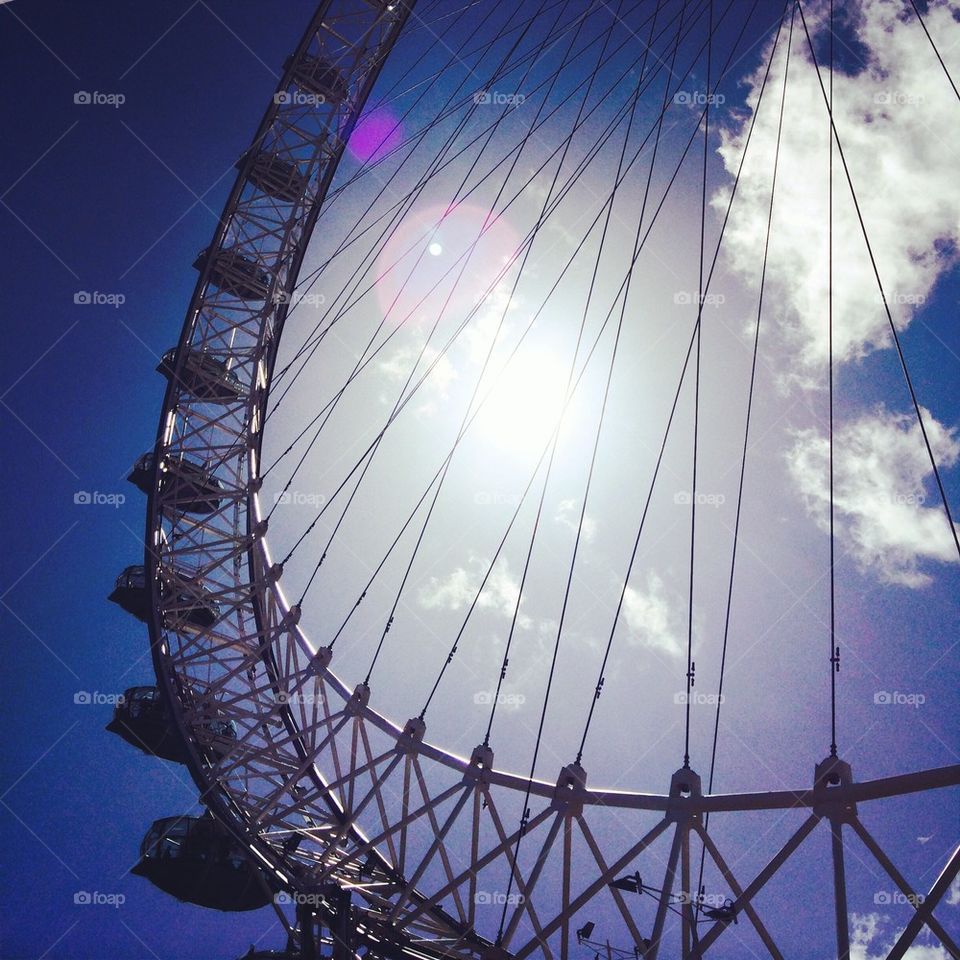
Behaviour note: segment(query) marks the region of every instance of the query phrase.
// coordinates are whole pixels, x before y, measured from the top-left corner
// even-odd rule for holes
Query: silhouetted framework
[[[211,243],[196,260],[198,280],[178,346],[164,354],[158,369],[168,382],[155,448],[138,461],[129,477],[149,498],[144,564],[124,569],[109,598],[149,626],[157,685],[130,688],[108,728],[148,754],[187,764],[210,813],[159,820],[147,832],[135,872],[181,900],[223,910],[252,910],[274,902],[291,925],[286,956],[309,960],[323,956],[417,957],[508,958],[569,956],[575,943],[596,944],[590,911],[600,905],[620,921],[621,955],[657,959],[669,920],[679,916],[683,959],[703,957],[735,924],[751,925],[771,958],[782,957],[755,900],[815,830],[830,831],[838,957],[849,956],[844,848],[856,837],[916,911],[890,957],[899,958],[925,925],[957,956],[958,948],[933,913],[960,868],[960,849],[954,851],[929,891],[913,890],[860,820],[860,805],[960,784],[960,765],[860,783],[837,755],[817,763],[809,787],[723,796],[703,793],[699,775],[686,764],[673,775],[665,794],[594,789],[580,760],[563,766],[552,783],[499,769],[489,744],[462,758],[430,743],[420,716],[398,726],[375,707],[369,684],[348,688],[334,672],[332,648],[314,648],[299,628],[300,611],[281,591],[282,568],[268,550],[260,452],[278,345],[307,244],[346,142],[382,65],[411,13],[413,1],[325,0],[294,53],[251,146],[238,162],[238,177]],[[741,876],[705,826],[706,815],[767,811],[794,821],[791,836],[754,876]],[[477,905],[507,877],[513,890],[496,938],[480,930]],[[713,900],[692,892],[691,853],[701,849],[725,881]],[[658,903],[652,928],[639,930],[630,898],[652,892]],[[661,872],[646,854],[659,840],[669,849]]]

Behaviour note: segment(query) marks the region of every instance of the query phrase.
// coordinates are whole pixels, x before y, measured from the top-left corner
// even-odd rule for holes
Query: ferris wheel
[[[834,218],[845,203],[882,297],[878,300],[940,501],[939,533],[960,549],[939,468],[937,437],[913,383],[871,243],[871,227],[834,104],[834,12],[822,4],[687,0],[546,0],[508,5],[440,0],[324,0],[291,57],[239,170],[214,238],[193,264],[199,275],[179,341],[157,368],[168,382],[155,443],[129,475],[148,497],[144,561],[122,572],[110,598],[148,626],[157,684],[128,690],[109,727],[144,752],[187,766],[207,812],[156,821],[145,836],[136,872],[182,900],[227,911],[275,907],[289,929],[288,957],[787,957],[780,937],[798,928],[764,898],[803,872],[802,889],[826,906],[804,933],[822,955],[851,956],[848,881],[852,844],[913,908],[888,956],[900,959],[925,930],[954,957],[958,938],[938,910],[960,870],[957,842],[926,889],[911,884],[867,824],[886,803],[926,794],[954,803],[960,764],[919,769],[905,757],[893,775],[858,780],[843,754],[842,631],[836,627],[834,401]],[[820,707],[809,713],[808,782],[775,783],[758,744],[737,792],[716,792],[721,716],[735,656],[748,685],[752,669],[738,643],[736,602],[752,588],[743,570],[757,420],[764,430],[777,392],[762,397],[762,339],[780,317],[767,289],[783,138],[799,113],[819,117],[829,189],[823,275],[830,298],[816,316],[829,351],[820,370],[829,387],[828,618],[808,620]],[[761,223],[753,291],[737,304],[739,324],[721,334],[713,315],[724,250],[747,188],[768,215]],[[664,609],[632,586],[656,551],[681,568],[682,630],[653,630]],[[722,94],[748,62],[758,63],[748,122],[733,136]],[[905,4],[945,96],[955,97],[950,63],[927,16]],[[729,476],[731,526],[711,526],[712,470]],[[815,83],[816,104],[791,102],[791,74],[802,60]],[[712,149],[722,132],[732,176],[715,194]],[[724,397],[727,438],[712,442],[711,390]],[[686,291],[662,280],[671,271],[688,277]]]

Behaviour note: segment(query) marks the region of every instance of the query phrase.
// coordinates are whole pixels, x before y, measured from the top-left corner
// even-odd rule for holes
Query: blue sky
[[[142,555],[143,497],[124,480],[131,463],[153,441],[163,382],[153,369],[161,352],[175,343],[195,278],[190,263],[208,239],[232,179],[233,167],[276,83],[277,72],[312,11],[312,3],[285,3],[282,15],[255,2],[131,6],[116,4],[13,3],[0,11],[6,120],[22,134],[3,151],[6,346],[2,353],[4,390],[3,631],[15,660],[3,677],[2,710],[8,733],[3,779],[4,913],[0,956],[11,957],[181,957],[240,955],[276,922],[272,912],[237,918],[179,904],[127,872],[136,860],[140,840],[152,819],[195,808],[196,790],[181,768],[141,756],[104,730],[110,707],[73,705],[76,691],[115,693],[152,677],[144,629],[105,600],[118,570]],[[123,109],[77,107],[75,91],[124,92]],[[79,489],[124,495],[122,507],[81,508],[72,501]],[[124,908],[73,906],[78,890],[126,895]],[[123,294],[124,306],[74,306],[77,291]],[[274,928],[265,945],[280,947],[283,938]]]
[[[0,162],[7,344],[0,358],[0,421],[4,448],[0,609],[8,653],[0,691],[6,745],[0,799],[0,840],[6,853],[0,958],[238,957],[252,943],[279,948],[281,933],[272,911],[232,917],[177,903],[129,873],[145,828],[157,817],[196,809],[196,788],[180,767],[143,757],[104,731],[109,705],[75,703],[78,692],[110,696],[152,677],[144,629],[104,600],[118,570],[140,558],[144,500],[123,478],[154,435],[163,382],[153,371],[160,353],[175,343],[196,276],[189,266],[212,232],[239,157],[315,4],[204,0],[142,6],[107,0],[88,5],[16,0],[0,9],[7,143]],[[758,550],[744,561],[743,580],[765,585],[745,594],[741,630],[760,622],[765,640],[731,679],[733,724],[720,752],[727,765],[719,789],[805,785],[825,751],[822,588],[795,606],[790,596],[822,582],[824,538],[817,526],[816,429],[822,423],[823,387],[807,385],[820,344],[798,317],[810,291],[790,282],[799,242],[817,250],[789,212],[802,210],[804,151],[813,135],[797,120],[792,172],[785,174],[783,249],[773,265],[773,311],[791,331],[778,346],[797,363],[767,363],[761,376],[772,441],[758,451],[757,512],[744,532]],[[850,488],[837,592],[846,653],[841,683],[841,745],[863,778],[957,762],[955,714],[958,565],[909,517],[858,513],[856,484]],[[682,594],[682,541],[679,536],[638,574],[630,646],[621,650],[623,683],[605,702],[609,755],[594,758],[597,783],[616,773],[618,755],[650,724],[663,733],[673,715],[655,699],[636,704],[637,685],[656,683],[666,703],[683,673],[671,657]],[[926,273],[896,276],[910,321],[903,342],[921,401],[947,433],[958,425],[960,334],[955,320],[960,291],[955,252],[947,248]],[[477,536],[440,568],[442,537],[413,595],[420,614],[445,638],[490,551],[481,533],[488,517],[506,523],[525,467],[516,447],[494,446],[494,462],[475,452],[453,489],[481,508]],[[909,404],[891,349],[869,345],[872,328],[852,335],[854,357],[838,373],[839,403],[854,451],[879,457]],[[934,877],[956,836],[956,806],[899,801],[871,822],[920,886]],[[728,371],[744,372],[739,341],[755,290],[749,217],[764,207],[761,172],[724,278],[730,328],[713,343],[723,364],[704,374],[723,414],[736,408]],[[938,166],[919,148],[896,156],[927,171],[903,190],[931,202],[897,205],[886,181],[865,181],[875,211],[892,208],[937,236],[957,208],[956,183],[938,178],[958,147],[941,129]],[[609,602],[609,575],[624,551],[618,512],[631,493],[626,472],[599,489],[609,498],[590,512],[597,525],[596,565],[582,583]],[[557,758],[580,725],[582,700],[594,683],[599,620],[572,625],[582,644],[563,681],[578,707],[557,718]],[[550,503],[553,549],[569,551],[564,532],[582,486],[582,450],[592,428],[588,417],[570,428],[570,456]],[[660,237],[662,256],[687,268],[681,281],[651,271],[650,288],[668,301],[695,285],[695,264],[680,252],[695,236],[694,201],[675,206],[674,234]],[[318,464],[395,385],[396,369],[385,365],[376,383],[316,454]],[[501,637],[475,655],[498,668],[503,633],[496,617],[512,603],[517,557],[485,613],[484,632]],[[443,411],[463,386],[437,384],[404,441],[453,425]],[[432,733],[440,744],[467,753],[477,739],[451,699]],[[652,391],[620,398],[650,412],[624,425],[624,436],[646,442],[660,429],[661,399]],[[661,791],[680,758],[675,734],[648,768],[624,786]],[[864,960],[908,914],[872,922],[874,881],[861,877],[856,911],[885,931],[863,936]],[[306,627],[347,605],[358,582],[347,563]],[[517,691],[538,699],[544,640],[535,642]],[[293,540],[309,517],[310,502],[278,515],[278,544]],[[924,695],[923,708],[877,710],[878,689]],[[763,49],[758,47],[727,90],[732,105],[741,106]],[[385,711],[401,721],[415,710],[405,685],[383,691]],[[556,610],[533,596],[526,607],[533,629],[552,630]],[[372,650],[358,641],[343,661],[350,680],[360,679]],[[530,739],[519,736],[500,745],[516,768],[528,762]],[[75,906],[80,890],[124,897],[121,906]],[[721,511],[705,542],[728,551],[729,515]],[[888,132],[919,145],[924,131],[896,114]],[[715,190],[729,182],[731,160],[710,151]],[[765,578],[769,556],[781,558],[794,591]],[[376,555],[382,530],[361,520],[354,535]],[[935,509],[935,490],[921,470],[918,489],[890,489],[891,497],[921,493]],[[291,431],[317,398],[308,391],[292,398]],[[704,610],[720,609],[722,581],[705,579]],[[319,469],[302,493],[323,495],[337,479]],[[384,673],[404,667],[406,652],[395,643],[386,653]],[[661,533],[669,538],[674,487],[667,485]],[[871,149],[863,116],[851,136],[865,156]],[[714,681],[715,651],[703,652],[704,690]],[[906,817],[918,824],[910,837],[895,837],[892,826]],[[849,316],[862,314],[860,288],[851,280]],[[955,466],[943,473],[955,505],[960,491]],[[74,503],[80,490],[103,494],[100,504]],[[889,539],[874,534],[885,521],[904,523]],[[617,707],[637,709],[630,727],[617,721]],[[79,91],[101,94],[99,104],[75,104]],[[539,775],[552,779],[557,765],[551,753]],[[672,371],[679,343],[667,340],[667,364]],[[302,582],[310,568],[291,565],[291,582]],[[696,196],[696,171],[689,170],[685,197]],[[624,452],[616,443],[605,448],[609,466]],[[843,66],[859,74],[853,43]],[[777,403],[790,411],[782,423],[773,415]],[[547,573],[533,584],[549,597]],[[454,681],[469,693],[475,674]],[[892,242],[889,269],[902,269]],[[932,69],[924,83],[946,82]],[[74,302],[83,291],[98,303]]]

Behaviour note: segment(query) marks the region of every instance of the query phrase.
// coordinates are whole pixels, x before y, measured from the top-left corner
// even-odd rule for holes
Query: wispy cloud
[[[922,561],[957,562],[955,547],[944,512],[936,494],[930,495],[932,472],[917,419],[880,408],[840,428],[835,435],[835,513],[838,530],[847,549],[863,569],[873,569],[883,581],[913,587],[929,584],[930,576],[919,568]],[[822,432],[812,429],[799,431],[787,456],[788,468],[812,516],[823,530],[829,530],[828,439]],[[960,457],[960,445],[955,430],[943,426],[926,410],[922,411],[935,456],[942,466],[952,466]]]
[[[678,657],[684,652],[682,613],[685,608],[682,597],[669,590],[660,576],[652,571],[647,574],[645,585],[641,587],[628,586],[624,596],[622,615],[629,629],[631,642]]]
[[[903,6],[883,0],[863,0],[844,7],[867,58],[865,67],[853,75],[836,72],[834,80],[834,116],[884,286],[899,326],[908,325],[942,273],[957,263],[960,240],[960,194],[955,188],[960,139],[955,97],[914,17],[902,16]],[[770,320],[784,331],[790,349],[779,352],[790,364],[780,373],[808,384],[824,384],[827,347],[829,121],[816,72],[801,29],[794,30],[767,279]],[[859,358],[890,344],[889,326],[838,154],[834,158],[834,347],[837,361]],[[786,45],[783,37],[755,127],[724,244],[729,264],[749,282],[758,283],[763,254]],[[749,114],[723,132],[720,154],[731,176],[736,172],[749,124]],[[950,3],[932,0],[925,16],[932,35],[949,39],[956,29]],[[826,27],[826,4],[804,6],[812,32],[822,34]],[[960,73],[960,44],[942,44],[942,53],[953,75]],[[755,108],[762,78],[762,71],[750,78],[749,107]],[[717,208],[725,208],[729,189],[713,199]]]
[[[850,960],[880,960],[888,956],[901,931],[894,932],[887,930],[890,918],[878,913],[861,914],[853,913],[850,917],[851,940],[850,945]],[[946,948],[936,943],[918,943],[908,948],[904,954],[905,960],[949,960],[950,955]]]
[[[458,611],[469,607],[480,589],[489,561],[473,556],[467,566],[459,566],[442,578],[432,577],[419,589],[418,600],[423,609],[440,609]],[[512,572],[506,559],[496,563],[487,580],[477,602],[477,608],[488,610],[506,617],[512,617],[519,595],[519,582]],[[526,629],[532,624],[532,619],[522,614],[518,618],[518,625]]]
[[[558,505],[554,517],[555,522],[575,533],[580,525],[580,503],[576,498],[563,499]],[[583,518],[581,538],[584,542],[592,541],[596,533],[597,525],[596,520],[587,512]]]

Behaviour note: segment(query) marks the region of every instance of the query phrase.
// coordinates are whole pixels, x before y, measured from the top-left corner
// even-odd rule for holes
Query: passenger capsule
[[[305,175],[297,164],[288,161],[271,152],[263,151],[254,156],[246,178],[262,192],[275,199],[289,203],[294,203],[300,200],[306,192],[310,179]],[[244,157],[237,166],[242,166]]]
[[[269,905],[273,896],[273,891],[265,873],[253,862],[240,842],[211,815],[199,817],[185,816],[164,818],[154,822],[141,844],[140,859],[131,872],[149,880],[157,887],[179,900],[223,911],[250,911]]]
[[[116,705],[113,718],[106,728],[146,754],[185,764],[187,757],[186,748],[168,712],[157,687],[141,686],[127,689],[124,693],[122,701]]]
[[[161,494],[181,512],[205,515],[213,513],[220,508],[223,483],[202,465],[186,457],[167,456],[162,459],[159,480]],[[149,494],[154,484],[154,454],[148,451],[136,461],[127,479],[144,493]]]
[[[168,710],[157,686],[139,686],[127,689],[115,708],[113,718],[106,728],[146,754],[175,762],[187,763],[188,752],[175,722]],[[214,702],[201,710],[202,720],[193,730],[200,751],[223,757],[232,749],[237,739],[237,728],[235,722],[223,718]]]
[[[228,403],[242,398],[245,392],[243,385],[235,373],[221,360],[202,350],[191,349],[187,351],[179,378],[180,386],[199,400],[215,403]],[[172,347],[163,356],[157,370],[169,380],[174,379],[177,349]]]
[[[206,589],[197,585],[194,577],[184,571],[165,571],[161,583],[161,595],[165,602],[168,629],[180,627],[209,628],[220,616],[220,604],[210,597]],[[114,589],[107,598],[141,621],[147,622],[150,614],[150,596],[146,580],[145,568],[141,565],[133,565],[124,569],[116,580]],[[166,602],[175,597],[175,603]]]
[[[304,56],[294,67],[293,80],[302,91],[329,103],[338,104],[346,100],[349,94],[349,86],[342,71],[322,57]],[[288,69],[291,62],[289,59],[286,65]]]
[[[210,264],[208,276],[209,282],[218,288],[242,300],[259,301],[266,300],[269,294],[271,279],[270,275],[259,262],[244,255],[234,248],[226,248],[213,251],[206,249],[200,253],[194,263],[194,268],[202,271],[209,260]]]

